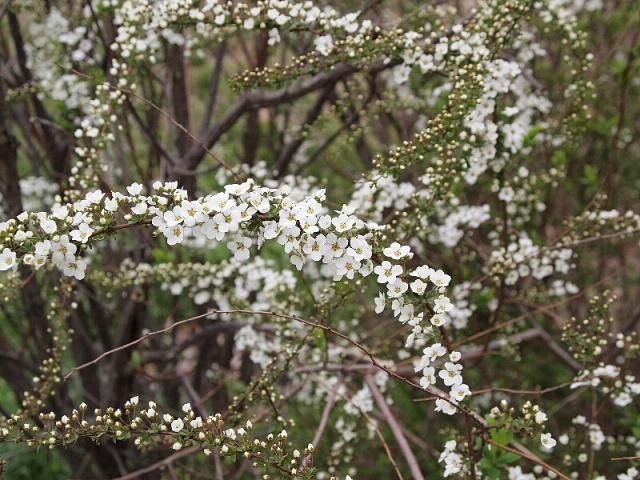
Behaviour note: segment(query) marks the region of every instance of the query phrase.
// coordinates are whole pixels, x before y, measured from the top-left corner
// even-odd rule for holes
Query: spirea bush
[[[639,353],[640,115],[640,10],[636,0],[295,1],[157,0],[0,1],[0,477],[98,479],[501,479],[632,479],[640,477]]]

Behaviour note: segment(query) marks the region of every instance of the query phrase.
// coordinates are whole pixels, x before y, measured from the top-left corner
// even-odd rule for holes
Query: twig
[[[611,458],[611,461],[627,461],[640,460],[640,455],[635,455],[637,456],[633,456],[615,457]]]
[[[486,441],[495,447],[499,448],[508,452],[514,453],[519,456],[536,464],[541,466],[554,473],[563,480],[569,480],[571,479],[554,467],[553,467],[532,453],[528,451],[522,447],[516,448],[510,447],[506,445],[502,445],[494,441],[487,437]]]
[[[320,382],[324,384],[327,389],[334,392],[339,396],[352,405],[355,409],[359,411],[366,420],[374,429],[384,449],[387,456],[394,469],[397,476],[400,480],[405,480],[390,450],[389,446],[373,418],[369,415],[357,405],[350,398],[339,392],[335,388],[330,386],[320,378]]]
[[[2,19],[8,10],[12,1],[13,0],[5,0],[4,4],[0,7],[0,20],[2,20]]]
[[[387,403],[371,375],[366,375],[365,381],[374,398],[386,420],[393,434],[415,480],[424,480],[424,476],[421,471],[418,463],[398,423],[387,404]]]
[[[336,390],[332,389],[329,394],[328,399],[322,414],[320,422],[313,438],[312,444],[314,447],[314,449],[318,447],[321,438],[326,428],[328,421],[330,413],[335,403],[336,395]],[[304,467],[308,466],[311,460],[311,453],[303,459],[302,466]]]
[[[168,121],[182,132],[188,137],[206,154],[207,154],[227,170],[237,181],[241,180],[238,174],[235,173],[231,166],[217,156],[203,143],[196,137],[184,126],[175,119],[165,110],[151,101],[140,95],[131,89],[119,87],[111,84],[107,82],[103,82],[110,88],[132,96],[152,108],[165,117]],[[81,77],[96,81],[94,78],[75,69],[71,68],[70,71],[75,74]]]
[[[548,464],[532,453],[520,446],[516,448],[509,447],[509,446],[500,444],[488,438],[485,440],[490,444],[496,447],[517,455],[523,458],[541,466],[554,473],[559,477],[564,480],[570,480],[570,478],[565,475],[561,472],[552,466]]]
[[[142,468],[119,477],[112,479],[115,480],[135,480],[141,478],[145,474],[152,472],[156,470],[167,466],[179,459],[197,452],[200,449],[197,447],[190,447],[175,453],[164,459]]]

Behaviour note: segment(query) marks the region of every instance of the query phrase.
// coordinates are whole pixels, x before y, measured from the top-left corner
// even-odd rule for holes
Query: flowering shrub
[[[636,275],[639,233],[637,113],[639,39],[635,1],[505,0],[422,2],[329,2],[186,0],[99,0],[42,3],[26,0],[1,6],[0,133],[0,453],[0,478],[34,478],[43,450],[56,452],[45,473],[51,478],[301,478],[630,479],[640,477],[639,353]]]

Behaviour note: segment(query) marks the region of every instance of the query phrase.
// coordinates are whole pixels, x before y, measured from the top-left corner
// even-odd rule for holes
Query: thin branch
[[[415,480],[424,480],[424,476],[421,471],[418,462],[413,453],[398,423],[387,404],[387,403],[371,375],[366,375],[365,380],[367,385],[386,420],[393,434]]]
[[[113,479],[114,480],[137,480],[146,474],[167,466],[181,458],[192,454],[198,452],[199,448],[197,447],[190,447],[173,454],[166,458],[150,465],[124,475]]]
[[[217,49],[215,59],[216,63],[213,71],[209,88],[207,105],[202,120],[199,135],[203,136],[207,129],[211,121],[211,119],[216,103],[222,70],[224,56],[226,48],[226,43],[224,40]]]
[[[202,156],[208,155],[221,165],[223,167],[228,170],[231,175],[238,180],[241,178],[233,171],[232,167],[223,160],[217,156],[203,143],[196,137],[183,125],[173,118],[173,116],[161,107],[130,89],[111,84],[107,82],[102,83],[108,86],[112,89],[130,95],[148,105],[166,118],[170,123],[187,136],[195,143],[198,151],[202,151]],[[71,68],[70,71],[80,77],[96,81],[94,78],[75,69]]]
[[[12,0],[5,0],[4,4],[0,7],[0,22],[8,10],[11,4]]]
[[[323,435],[327,425],[330,413],[335,403],[336,397],[336,390],[332,389],[329,394],[328,400],[322,413],[320,422],[314,436],[312,441],[312,445],[316,448],[319,446],[322,435]],[[311,453],[303,459],[302,466],[305,467],[309,465],[311,461]]]
[[[570,478],[565,475],[554,467],[548,464],[532,453],[527,450],[521,446],[514,448],[504,445],[498,443],[488,438],[485,440],[490,444],[496,447],[517,455],[536,464],[537,464],[554,473],[559,477],[564,480],[570,480]]]

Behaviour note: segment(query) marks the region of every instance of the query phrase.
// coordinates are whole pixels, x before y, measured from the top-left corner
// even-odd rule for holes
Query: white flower
[[[99,203],[104,196],[104,193],[100,190],[95,190],[97,191],[88,192],[85,197],[88,202],[95,204]]]
[[[229,242],[228,245],[229,250],[234,253],[234,259],[242,261],[248,259],[250,256],[250,248],[252,244],[252,240],[247,237],[241,236],[236,240]]]
[[[418,295],[423,295],[425,292],[427,285],[427,284],[420,279],[418,278],[410,284],[411,290]]]
[[[405,323],[412,320],[414,318],[414,314],[415,308],[412,304],[405,304],[400,310],[400,314],[398,318],[398,322]],[[397,309],[395,312],[394,310],[394,315],[397,314]]]
[[[318,221],[318,225],[322,230],[326,230],[331,227],[332,223],[332,218],[328,215],[324,215],[320,216]]]
[[[87,262],[82,259],[72,259],[66,263],[63,267],[63,274],[67,276],[73,276],[78,280],[82,280],[85,276],[85,271],[87,266]]]
[[[5,271],[13,268],[16,263],[16,253],[5,247],[0,255],[0,271]]]
[[[389,297],[393,298],[397,298],[403,295],[408,289],[408,284],[400,279],[396,279],[395,281],[387,285]]]
[[[444,382],[446,386],[458,385],[462,383],[463,379],[460,373],[462,370],[462,365],[449,362],[445,362],[444,369],[439,372],[439,376]]]
[[[182,444],[179,442],[175,442],[172,446],[173,450],[179,451],[182,447]]]
[[[44,240],[36,243],[35,248],[35,254],[40,256],[45,257],[51,253],[51,242],[48,240]]]
[[[182,242],[184,238],[184,230],[182,226],[176,223],[174,226],[163,229],[162,232],[165,235],[168,245],[175,245]]]
[[[198,292],[193,296],[193,300],[196,305],[201,305],[207,303],[211,298],[211,294],[209,291],[203,290]]]
[[[432,283],[438,287],[444,287],[448,286],[452,278],[441,270],[437,270],[430,274],[429,278]]]
[[[423,280],[428,280],[431,274],[434,270],[429,267],[423,265],[417,268],[410,273],[411,276],[417,277],[422,279]]]
[[[447,352],[446,348],[439,343],[435,343],[429,347],[426,347],[423,351],[424,357],[427,357],[429,363],[434,362],[438,358],[445,355]]]
[[[94,231],[89,225],[85,223],[81,223],[76,230],[70,231],[70,235],[73,240],[82,243],[86,243],[92,235]]]
[[[281,233],[277,240],[279,244],[283,245],[286,253],[290,253],[293,249],[298,247],[299,243],[298,238],[301,232],[301,230],[296,226],[292,226],[294,227],[284,228]]]
[[[317,52],[324,56],[328,55],[334,49],[332,37],[329,35],[318,36],[314,41],[315,48]]]
[[[334,233],[329,233],[326,237],[325,248],[323,252],[324,258],[325,256],[325,261],[329,261],[334,258],[338,258],[343,255],[348,245],[348,240],[345,238],[336,236]]]
[[[60,206],[53,208],[52,215],[52,216],[59,220],[65,220],[69,214],[69,210],[67,206]]]
[[[246,30],[251,30],[254,28],[255,24],[255,22],[253,18],[246,18],[243,24],[243,28]]]
[[[224,192],[221,192],[211,196],[206,197],[205,203],[207,207],[210,211],[221,212],[228,208],[230,204],[230,199],[228,194]]]
[[[467,384],[462,383],[460,384],[454,384],[451,389],[450,393],[450,397],[458,402],[464,400],[466,397],[471,395],[471,392]]]
[[[111,198],[107,198],[106,200],[105,198],[104,206],[105,210],[110,211],[108,212],[113,212],[117,211],[118,207],[118,202],[115,200]]]
[[[460,352],[456,351],[452,351],[449,356],[450,361],[456,363],[454,362],[458,362],[461,358],[462,356]]]
[[[239,226],[239,222],[242,220],[239,209],[235,205],[226,209],[222,212],[217,214],[213,217],[214,221],[218,224],[218,229],[222,232],[233,232],[238,230]]]
[[[349,279],[353,279],[355,274],[360,268],[360,262],[355,259],[349,255],[344,255],[335,262],[336,269],[336,273],[339,278],[345,276]]]
[[[436,314],[431,317],[430,322],[433,326],[439,327],[444,326],[447,322],[447,317],[441,314]]]
[[[364,277],[366,277],[370,275],[373,271],[374,266],[372,261],[370,260],[365,260],[361,262],[361,266],[359,270],[359,273]]]
[[[192,227],[197,224],[203,222],[207,217],[202,211],[202,207],[199,202],[195,202],[183,201],[180,206],[176,207],[175,211],[179,212],[179,216],[183,218],[183,223],[185,226]]]
[[[430,385],[434,385],[436,382],[435,371],[434,367],[429,366],[424,368],[422,372],[422,376],[420,379],[420,386],[426,390]]]
[[[317,200],[313,199],[307,199],[302,203],[298,205],[295,209],[297,216],[297,220],[301,221],[306,218],[312,217],[316,219],[322,210],[322,206]],[[314,220],[314,223],[317,223],[317,220]]]
[[[67,261],[67,257],[71,256],[72,259],[77,249],[75,244],[71,243],[67,235],[62,235],[58,242],[51,242],[52,260],[57,265],[63,265]]]
[[[354,219],[345,214],[341,214],[331,220],[334,227],[338,233],[342,233],[351,229],[354,223]]]
[[[435,410],[437,412],[441,412],[448,415],[452,415],[456,413],[457,410],[456,407],[446,400],[438,398],[435,402],[436,407]]]
[[[318,261],[322,258],[325,245],[325,236],[321,234],[316,237],[309,237],[303,247],[303,252],[310,258],[314,261]]]
[[[273,239],[277,237],[278,235],[278,224],[274,221],[269,221],[264,223],[264,230],[263,235],[265,239]]]
[[[138,183],[134,183],[127,187],[127,189],[128,193],[133,196],[136,196],[141,194],[142,193],[143,185]]]
[[[47,260],[47,257],[43,256],[36,256],[33,262],[33,266],[37,269],[41,268],[42,267],[46,264]]]
[[[147,211],[148,208],[146,203],[145,202],[141,202],[132,207],[131,210],[135,215],[144,215]]]
[[[451,310],[453,307],[448,297],[444,296],[438,296],[434,301],[434,311],[437,313],[445,313]]]
[[[411,254],[409,246],[401,246],[398,242],[393,242],[390,246],[384,249],[383,252],[385,256],[398,260],[405,257],[409,256]]]
[[[299,255],[294,253],[290,257],[290,262],[300,271],[304,265],[305,262],[303,258]]]
[[[57,230],[57,225],[55,221],[45,217],[44,217],[40,219],[40,225],[43,231],[48,234],[52,234],[56,232]]]
[[[268,45],[271,46],[275,45],[280,42],[281,38],[279,32],[276,28],[271,28],[273,29],[269,30],[268,37]]]
[[[543,448],[547,450],[551,450],[555,447],[557,443],[555,439],[554,440],[550,433],[544,433],[540,435],[540,441]]]
[[[380,314],[384,310],[385,306],[385,300],[386,300],[384,292],[380,292],[378,296],[374,299],[375,307],[375,313]]]
[[[392,283],[396,281],[397,276],[401,275],[403,271],[402,266],[398,265],[393,265],[388,261],[385,260],[379,265],[374,268],[374,272],[378,275],[377,281],[380,283]]]
[[[190,403],[186,403],[182,406],[182,410],[184,413],[188,413],[192,411],[192,407]]]
[[[278,223],[281,228],[291,228],[296,226],[297,218],[293,210],[283,208],[280,210]]]
[[[541,424],[545,423],[548,419],[548,417],[545,412],[539,411],[535,413],[535,421],[537,424]]]
[[[372,254],[372,250],[370,246],[364,238],[360,236],[352,238],[350,242],[350,248],[347,249],[347,253],[359,261],[371,258]]]

